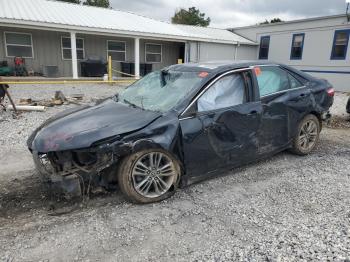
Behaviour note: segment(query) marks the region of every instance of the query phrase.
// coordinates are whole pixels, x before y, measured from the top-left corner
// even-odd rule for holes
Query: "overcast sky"
[[[127,0],[110,0],[112,6],[116,9],[128,11],[143,15],[163,21],[169,21],[177,8],[182,7],[186,8],[194,6],[211,18],[211,27],[215,27],[224,28],[242,26],[255,24],[271,18],[278,17],[284,20],[289,20],[317,16],[331,15],[345,13],[346,5],[344,0]]]

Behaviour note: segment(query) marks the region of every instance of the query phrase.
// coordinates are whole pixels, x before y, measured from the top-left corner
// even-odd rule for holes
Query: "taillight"
[[[328,96],[334,97],[333,96],[335,95],[335,91],[334,88],[329,88],[327,91]]]

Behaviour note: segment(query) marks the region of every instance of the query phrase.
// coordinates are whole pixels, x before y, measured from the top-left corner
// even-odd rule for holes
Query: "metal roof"
[[[207,27],[194,26],[184,25],[174,25],[183,31],[190,34],[194,34],[204,38],[209,36],[213,39],[227,39],[228,41],[235,42],[243,43],[248,44],[255,44],[255,43],[241,36],[231,32],[227,30],[220,29]]]
[[[206,28],[191,26],[176,25],[156,20],[132,13],[118,10],[87,6],[56,1],[40,0],[0,0],[0,26],[12,25],[13,26],[25,26],[29,27],[59,29],[66,31],[71,30],[75,30],[78,32],[88,32],[105,33],[131,36],[150,37],[181,40],[191,40],[234,44],[238,42],[245,44],[249,44],[253,45],[256,43],[223,29],[210,28]]]
[[[336,14],[338,15],[322,16],[316,17],[312,17],[300,19],[292,20],[288,21],[284,21],[275,23],[263,24],[258,24],[245,26],[229,28],[228,30],[244,29],[249,28],[257,28],[274,26],[278,26],[287,24],[302,23],[308,22],[315,21],[330,19],[346,18],[348,16],[345,14]]]

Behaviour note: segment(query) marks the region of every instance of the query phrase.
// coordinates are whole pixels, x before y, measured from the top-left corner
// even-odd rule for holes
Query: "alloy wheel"
[[[160,152],[152,152],[144,155],[139,158],[136,162],[133,168],[132,173],[132,180],[134,189],[141,195],[148,198],[155,198],[160,196],[166,193],[171,187],[173,185],[176,178],[176,170],[174,165],[171,159],[166,155]]]
[[[317,138],[318,133],[318,129],[317,125],[314,121],[310,120],[309,120],[305,122],[301,128],[299,135],[298,143],[303,150],[308,151],[312,149],[315,146]]]

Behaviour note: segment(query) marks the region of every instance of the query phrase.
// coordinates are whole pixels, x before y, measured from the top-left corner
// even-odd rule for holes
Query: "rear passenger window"
[[[288,75],[290,82],[290,86],[292,89],[295,88],[302,87],[303,85],[303,83],[302,83],[294,77],[292,75],[288,74]]]
[[[264,96],[275,93],[281,91],[287,90],[290,88],[288,75],[287,72],[280,68],[275,66],[268,66],[264,67],[260,67],[260,72],[257,76],[258,84],[259,86],[260,96]]]
[[[223,77],[216,82],[199,98],[197,102],[198,112],[202,112],[220,109],[230,107],[244,103],[246,100],[245,85],[244,80],[241,74],[234,74]]]

